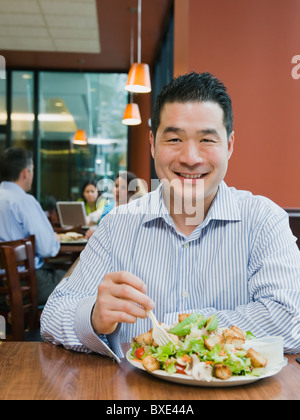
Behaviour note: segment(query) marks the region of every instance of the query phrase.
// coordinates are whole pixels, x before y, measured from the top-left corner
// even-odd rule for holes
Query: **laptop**
[[[86,211],[85,209],[84,202],[73,202],[59,201],[56,203],[60,224],[62,228],[68,229],[77,226],[87,227]]]

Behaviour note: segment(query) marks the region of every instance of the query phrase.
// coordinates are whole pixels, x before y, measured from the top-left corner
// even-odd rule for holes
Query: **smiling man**
[[[150,137],[151,151],[154,158],[156,171],[161,183],[156,190],[137,200],[115,209],[105,217],[87,245],[73,274],[59,285],[49,299],[42,317],[42,335],[44,339],[77,351],[101,353],[118,359],[123,356],[120,343],[130,342],[133,337],[146,331],[152,326],[145,311],[153,308],[159,321],[170,324],[177,320],[179,313],[199,312],[207,316],[217,313],[221,327],[235,325],[244,330],[250,330],[258,337],[266,335],[283,335],[287,353],[300,351],[300,254],[290,229],[287,213],[268,199],[228,187],[223,181],[233,149],[234,139],[231,100],[222,82],[209,73],[192,73],[176,78],[164,88],[158,97],[153,110]]]
[[[165,103],[162,109],[158,129],[150,133],[151,151],[155,161],[155,166],[157,174],[164,184],[164,197],[165,203],[170,203],[168,210],[179,231],[188,235],[203,221],[217,193],[219,185],[226,173],[229,159],[233,150],[234,136],[233,132],[228,133],[224,125],[224,112],[218,103],[203,101],[205,102]],[[196,224],[190,224],[190,216],[193,208]],[[182,210],[177,212],[176,208]]]

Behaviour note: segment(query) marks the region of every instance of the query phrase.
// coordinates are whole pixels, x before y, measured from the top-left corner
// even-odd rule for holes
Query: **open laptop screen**
[[[58,201],[56,204],[60,223],[62,228],[68,228],[74,226],[86,226],[87,224],[86,217],[86,213],[84,205],[84,202],[70,202]]]

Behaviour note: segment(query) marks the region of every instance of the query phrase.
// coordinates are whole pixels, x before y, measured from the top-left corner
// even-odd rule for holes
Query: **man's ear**
[[[23,180],[26,179],[27,175],[27,168],[25,168],[20,172],[19,179],[19,180]]]
[[[233,152],[234,144],[235,137],[234,136],[234,131],[232,131],[229,137],[228,142],[228,160],[229,160]]]
[[[150,129],[149,136],[149,140],[151,148],[151,154],[154,160],[155,150],[155,139],[152,131]]]

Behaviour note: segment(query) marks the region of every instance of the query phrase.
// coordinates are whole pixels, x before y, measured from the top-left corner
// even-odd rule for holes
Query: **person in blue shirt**
[[[136,175],[129,171],[120,171],[118,176],[115,181],[114,191],[114,195],[115,199],[106,205],[103,210],[100,221],[114,208],[120,205],[127,204],[133,197],[138,198],[144,194],[140,189]]]
[[[13,147],[6,150],[0,158],[0,178],[2,181],[0,185],[0,242],[9,241],[26,238],[30,235],[35,235],[35,263],[39,305],[45,304],[49,296],[66,273],[62,270],[55,270],[51,264],[44,264],[44,258],[57,256],[60,247],[59,238],[55,233],[39,202],[30,194],[27,194],[31,189],[34,173],[33,159],[30,151],[21,148]]]

